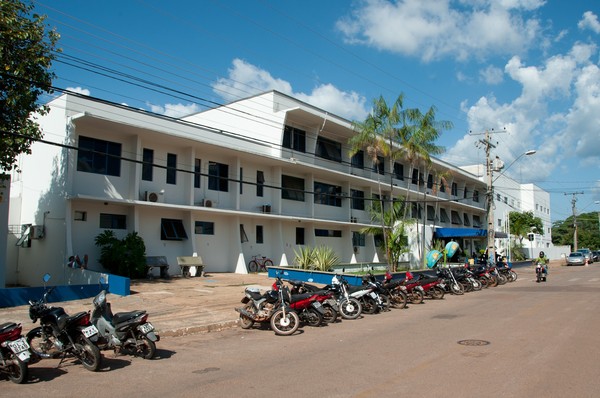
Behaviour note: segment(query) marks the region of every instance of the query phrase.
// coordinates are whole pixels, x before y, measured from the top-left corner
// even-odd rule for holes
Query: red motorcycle
[[[292,300],[297,295],[311,293],[316,295],[316,301],[321,303],[323,311],[323,321],[326,323],[333,323],[337,320],[339,311],[337,302],[334,297],[334,292],[329,284],[323,288],[297,280],[289,280],[288,282],[292,287],[290,291],[292,295]]]
[[[445,291],[443,282],[440,278],[424,274],[419,274],[412,279],[417,281],[423,289],[425,296],[429,297],[433,299],[441,299],[445,296]]]
[[[402,281],[402,285],[406,287],[406,292],[409,300],[414,304],[419,304],[423,302],[425,294],[423,287],[420,285],[419,280],[413,277],[412,273],[408,272],[406,274],[406,278]]]
[[[28,375],[28,364],[30,357],[30,347],[25,338],[21,335],[22,329],[21,324],[9,322],[0,324],[0,372],[7,374],[10,380],[18,384],[24,383]]]

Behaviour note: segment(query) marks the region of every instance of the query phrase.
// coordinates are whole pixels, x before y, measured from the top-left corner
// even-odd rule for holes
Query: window
[[[365,206],[364,193],[363,191],[351,189],[351,208],[357,210],[365,210]]]
[[[446,187],[445,180],[441,179],[439,185],[440,189],[439,190],[440,192],[445,193],[446,191]]]
[[[352,167],[358,168],[360,169],[364,169],[364,151],[360,150],[358,152],[351,157],[351,163]]]
[[[205,235],[214,235],[214,223],[212,222],[200,221],[196,221],[195,224],[195,229],[194,233],[196,234]]]
[[[384,175],[385,173],[384,162],[384,158],[380,156],[377,156],[377,160],[373,166],[373,172],[375,172],[381,175]]]
[[[403,164],[397,163],[398,162],[394,163],[394,167],[393,174],[394,172],[394,177],[399,180],[404,180],[404,168]]]
[[[462,221],[458,212],[453,210],[451,212],[451,220],[452,224],[459,225],[463,224],[462,223]]]
[[[468,214],[464,213],[463,216],[463,225],[466,226],[470,226],[471,224],[471,222],[470,222]]]
[[[289,126],[285,126],[284,131],[283,143],[283,147],[291,149],[300,152],[304,153],[306,150],[306,132],[302,130]]]
[[[281,194],[282,199],[286,199],[300,201],[304,202],[304,179],[285,175],[282,175],[282,187]]]
[[[105,229],[127,229],[126,222],[126,215],[110,214],[100,213],[100,220],[99,227]]]
[[[176,184],[177,162],[177,155],[168,153],[167,156],[167,161],[166,182],[167,184],[171,184],[175,185]]]
[[[479,228],[480,226],[481,228],[481,224],[480,217],[477,215],[473,215],[473,227]]]
[[[352,234],[352,245],[356,247],[362,247],[366,246],[366,234],[355,231],[353,231]]]
[[[446,223],[450,221],[446,210],[444,208],[440,208],[440,220],[441,222]]]
[[[496,200],[499,202],[501,202],[501,196],[498,192],[498,194],[496,194]]]
[[[154,155],[154,151],[151,149],[144,148],[143,151],[142,177],[142,180],[149,181],[153,181],[153,167]]]
[[[187,239],[187,235],[184,228],[182,220],[176,219],[161,219],[161,240],[182,240]]]
[[[458,194],[458,188],[457,183],[453,182],[451,186],[451,195],[453,196],[457,196]]]
[[[433,206],[429,205],[427,205],[427,220],[432,221],[436,220],[435,219],[435,209]]]
[[[411,212],[412,218],[416,219],[421,220],[422,216],[422,209],[423,209],[421,205],[416,203],[412,203],[411,208]]]
[[[475,202],[479,202],[479,192],[478,190],[474,190],[473,193],[473,201]]]
[[[74,211],[74,220],[77,221],[87,221],[87,212],[85,211]]]
[[[318,182],[314,182],[314,203],[338,207],[341,207],[342,203],[341,196],[341,186],[336,186],[328,184]]]
[[[305,243],[305,229],[301,227],[297,227],[296,230],[296,244],[299,245],[304,245]]]
[[[194,188],[200,188],[201,186],[201,159],[196,158],[195,160],[194,167]]]
[[[243,224],[240,224],[240,233],[241,243],[248,242],[248,238]]]
[[[256,178],[257,182],[256,191],[256,196],[259,197],[263,197],[264,193],[264,183],[265,181],[264,176],[264,172],[262,171],[257,171]]]
[[[427,187],[428,189],[432,189],[433,187],[433,176],[432,174],[428,174],[427,181]]]
[[[468,198],[468,188],[465,186],[463,193],[463,198],[466,199]]]
[[[342,231],[340,230],[336,230],[320,229],[316,228],[315,231],[315,236],[320,237],[336,237],[341,238],[342,236]]]
[[[418,183],[418,181],[419,173],[417,169],[413,169],[411,180],[411,183],[417,185]]]
[[[208,186],[209,190],[212,190],[224,192],[228,192],[228,165],[215,162],[209,162],[209,177]]]
[[[497,227],[500,228],[502,227],[502,219],[500,218],[498,219],[497,220]]]
[[[121,154],[121,144],[82,136],[79,136],[79,147],[77,159],[77,170],[79,171],[114,176],[120,176]]]
[[[256,243],[258,244],[262,244],[264,239],[263,236],[263,226],[261,225],[256,225]]]
[[[316,156],[326,159],[338,162],[342,162],[341,147],[341,143],[322,137],[318,137],[317,140],[316,152]]]

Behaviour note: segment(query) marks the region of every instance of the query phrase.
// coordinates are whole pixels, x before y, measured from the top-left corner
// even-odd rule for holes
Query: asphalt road
[[[429,300],[422,304],[318,328],[306,327],[292,337],[281,337],[266,329],[243,330],[238,328],[217,332],[165,338],[158,343],[159,358],[150,361],[105,353],[104,368],[93,374],[69,359],[57,367],[59,360],[46,360],[30,367],[31,379],[26,385],[16,385],[6,380],[0,380],[3,396],[37,397],[78,397],[85,395],[148,397],[268,397],[272,396],[299,397],[396,397],[404,395],[414,397],[596,397],[600,388],[599,366],[600,350],[598,331],[600,324],[600,263],[584,267],[563,267],[552,270],[546,283],[536,283],[532,267],[520,268],[517,282],[460,296],[448,296],[440,301]]]

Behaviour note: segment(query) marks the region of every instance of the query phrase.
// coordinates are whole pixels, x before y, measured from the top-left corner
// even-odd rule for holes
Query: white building
[[[522,241],[529,256],[537,256],[542,250],[552,258],[557,258],[568,249],[561,247],[554,248],[552,242],[551,206],[549,193],[534,184],[522,184],[501,173],[494,173],[494,214],[496,231],[500,232],[500,238],[496,238],[496,246],[501,253],[507,254],[509,250],[509,212],[532,212],[534,217],[538,217],[542,220],[543,231],[532,230],[534,240],[530,242],[526,235]],[[480,164],[461,167],[477,176],[483,181],[486,177],[485,165]],[[511,237],[513,241],[519,237]]]
[[[121,239],[134,230],[144,239],[147,255],[166,256],[171,266],[169,273],[177,275],[176,257],[199,253],[209,272],[246,272],[246,266],[252,255],[261,254],[272,258],[276,265],[290,265],[298,247],[326,245],[334,249],[343,263],[385,261],[373,238],[360,233],[360,229],[371,224],[368,208],[371,198],[381,190],[384,198],[407,196],[413,203],[414,215],[424,220],[412,237],[413,251],[409,260],[417,265],[422,235],[429,244],[434,235],[446,239],[461,238],[466,252],[485,246],[485,239],[479,232],[485,223],[485,185],[472,174],[435,159],[425,178],[423,170],[417,171],[408,179],[409,163],[398,160],[391,171],[386,160],[373,169],[370,159],[362,153],[349,158],[347,141],[353,134],[351,122],[278,92],[272,91],[181,119],[174,119],[76,94],[63,95],[51,101],[49,114],[39,119],[45,139],[32,145],[32,155],[20,155],[19,166],[22,171],[12,176],[7,257],[5,273],[7,284],[39,285],[43,273],[51,272],[55,283],[70,283],[72,270],[65,267],[68,256],[89,254],[89,269],[102,270],[94,238],[109,228]],[[437,189],[441,173],[449,175],[450,189]]]

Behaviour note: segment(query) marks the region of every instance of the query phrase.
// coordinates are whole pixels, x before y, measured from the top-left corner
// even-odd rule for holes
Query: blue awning
[[[436,228],[434,234],[434,238],[446,238],[469,237],[487,237],[487,230],[483,229],[469,228]]]

